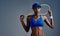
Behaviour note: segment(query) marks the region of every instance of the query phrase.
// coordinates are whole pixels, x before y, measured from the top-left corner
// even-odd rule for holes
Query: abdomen
[[[44,32],[43,27],[34,27],[36,28],[32,28],[32,31],[31,36],[44,36]]]

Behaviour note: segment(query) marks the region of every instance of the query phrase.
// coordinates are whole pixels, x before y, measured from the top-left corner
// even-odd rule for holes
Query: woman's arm
[[[44,20],[47,25],[51,28],[53,29],[54,27],[54,22],[53,18],[50,18],[50,21],[48,19],[45,15],[44,17],[45,19]],[[50,17],[52,16],[52,11],[50,9],[48,12]]]
[[[31,17],[27,16],[27,24],[25,26],[24,20],[24,16],[22,14],[20,17],[20,21],[25,31],[28,32],[30,27],[30,18]]]
[[[45,15],[45,20],[44,20],[47,25],[51,28],[53,29],[54,27],[54,23],[53,19],[50,19],[50,22],[46,16]]]

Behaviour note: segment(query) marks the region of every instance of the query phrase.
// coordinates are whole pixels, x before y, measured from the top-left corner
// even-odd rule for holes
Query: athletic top
[[[32,28],[41,26],[39,27],[43,27],[44,26],[44,22],[41,15],[40,16],[39,20],[35,21],[34,18],[34,17],[33,15],[30,21],[30,27]]]

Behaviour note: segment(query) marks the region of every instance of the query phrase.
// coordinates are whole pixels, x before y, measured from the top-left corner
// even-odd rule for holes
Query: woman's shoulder
[[[29,15],[28,14],[27,19],[31,19],[33,15]]]
[[[45,20],[47,18],[46,15],[40,15],[43,17],[41,18]]]

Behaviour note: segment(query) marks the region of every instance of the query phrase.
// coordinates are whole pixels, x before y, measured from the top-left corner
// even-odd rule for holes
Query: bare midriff
[[[43,27],[34,27],[36,28],[32,28],[32,31],[31,36],[44,36],[44,31]]]

